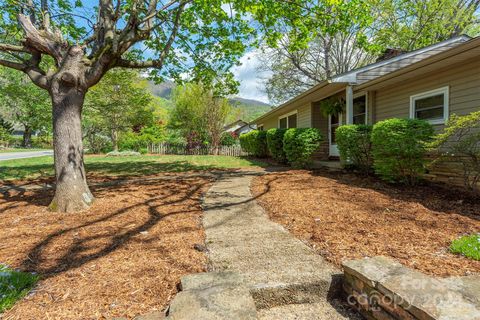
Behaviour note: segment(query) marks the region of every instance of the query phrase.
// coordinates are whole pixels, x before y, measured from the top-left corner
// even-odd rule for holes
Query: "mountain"
[[[264,102],[252,99],[247,99],[239,97],[233,97],[228,99],[230,103],[234,108],[234,110],[229,120],[235,121],[236,120],[241,119],[245,121],[251,121],[265,113],[271,110],[272,106]],[[152,82],[149,82],[149,87],[153,95],[157,96],[171,103],[171,92],[175,85],[172,81],[167,81],[160,84],[156,84]]]

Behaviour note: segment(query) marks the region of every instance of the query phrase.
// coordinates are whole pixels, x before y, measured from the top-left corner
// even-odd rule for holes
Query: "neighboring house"
[[[466,36],[460,36],[414,51],[401,54],[392,58],[374,63],[331,78],[325,81],[265,114],[253,121],[261,131],[273,128],[312,127],[320,129],[326,140],[314,158],[321,160],[326,160],[338,157],[338,150],[335,141],[335,129],[342,124],[361,123],[371,124],[390,118],[417,118],[426,120],[433,124],[438,132],[442,129],[451,114],[463,115],[480,110],[480,37],[472,39]],[[319,105],[324,100],[335,96],[345,99],[345,107],[343,112],[338,115],[324,116]]]
[[[241,134],[249,132],[255,129],[256,129],[256,125],[251,125],[248,123],[242,120],[238,120],[224,127],[225,132],[228,132],[236,134],[238,136],[242,135]]]

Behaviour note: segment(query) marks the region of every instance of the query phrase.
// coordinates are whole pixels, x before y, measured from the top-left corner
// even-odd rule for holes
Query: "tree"
[[[229,70],[232,66],[261,33],[269,43],[274,43],[282,36],[274,27],[281,20],[293,25],[292,31],[301,30],[295,42],[299,44],[307,42],[311,32],[324,25],[335,17],[340,25],[352,17],[349,12],[365,16],[363,10],[353,10],[361,1],[340,2],[336,0],[313,1],[239,0],[174,0],[167,2],[156,0],[141,1],[137,0],[125,1],[99,0],[97,6],[85,9],[87,15],[79,14],[78,7],[83,5],[81,0],[0,0],[2,15],[0,22],[0,32],[2,36],[0,65],[22,71],[38,86],[48,91],[53,102],[53,131],[55,159],[56,189],[50,208],[56,211],[75,211],[87,209],[94,199],[88,187],[83,162],[83,150],[81,126],[81,113],[86,92],[93,86],[110,70],[116,67],[133,68],[154,68],[151,74],[160,79],[167,77],[179,80],[186,78],[214,86],[216,90],[234,91],[238,84]],[[41,64],[46,55],[54,59],[54,67],[45,70]],[[326,7],[332,8],[327,13]]]
[[[477,31],[479,19],[477,12],[480,6],[480,0],[424,0],[420,1],[412,0],[375,0],[373,8],[377,8],[376,9],[374,22],[371,27],[372,39],[378,46],[383,47],[398,48],[409,51],[423,47],[448,39],[454,36]]]
[[[0,92],[0,115],[24,126],[24,131],[22,145],[24,147],[31,147],[31,141],[32,135],[35,131],[42,130],[50,131],[51,125],[51,101],[47,92],[39,88],[32,83],[25,74],[17,71],[9,70],[5,68],[0,68],[0,81],[2,88]]]
[[[298,33],[288,33],[275,44],[267,46],[262,57],[261,71],[267,71],[272,74],[265,81],[267,95],[272,102],[279,103],[299,94],[334,75],[343,73],[374,61],[376,56],[388,48],[397,48],[403,51],[410,51],[436,43],[464,33],[479,35],[479,24],[478,9],[480,5],[480,0],[386,0],[365,0],[359,10],[364,10],[371,18],[352,16],[350,20],[341,18],[347,12],[352,12],[356,1],[352,2],[350,10],[337,12],[338,21],[331,21],[332,25],[319,28],[314,37],[310,37],[309,45],[300,47],[293,45]]]
[[[187,147],[192,148],[196,147],[207,141],[211,143],[211,149],[214,154],[217,154],[225,124],[228,116],[232,110],[232,108],[227,99],[215,96],[212,90],[207,89],[201,84],[188,83],[184,86],[175,88],[172,95],[173,97],[174,107],[171,112],[170,124],[169,125],[172,129],[181,131],[187,141]]]
[[[85,105],[86,109],[85,113],[88,126],[86,131],[94,134],[104,133],[110,136],[114,151],[118,151],[118,142],[120,133],[132,128],[139,126],[150,125],[153,121],[153,111],[150,107],[153,97],[148,91],[145,86],[140,85],[143,81],[136,71],[124,69],[116,69],[105,75],[103,79],[87,93]]]

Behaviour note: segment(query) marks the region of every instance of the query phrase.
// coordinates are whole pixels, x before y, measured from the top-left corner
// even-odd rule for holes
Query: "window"
[[[367,122],[367,108],[366,95],[364,95],[353,99],[353,124],[366,124]]]
[[[335,132],[336,134],[336,130],[340,125],[340,115],[337,115],[334,114],[330,115],[330,140],[331,144],[336,144],[336,137]]]
[[[410,101],[410,117],[413,118],[425,120],[433,124],[444,124],[448,118],[449,87],[442,88],[430,91],[417,95],[411,96]]]
[[[297,126],[297,113],[295,110],[294,112],[283,116],[279,118],[279,123],[278,127],[283,129],[292,128],[296,128]]]
[[[263,131],[264,130],[264,126],[265,125],[262,124],[258,125],[257,129],[260,131]]]

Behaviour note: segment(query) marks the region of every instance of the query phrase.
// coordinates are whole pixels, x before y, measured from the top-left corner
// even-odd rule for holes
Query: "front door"
[[[329,155],[331,156],[338,157],[339,153],[336,142],[335,133],[336,129],[341,125],[342,121],[342,115],[341,113],[337,115],[329,115]]]

